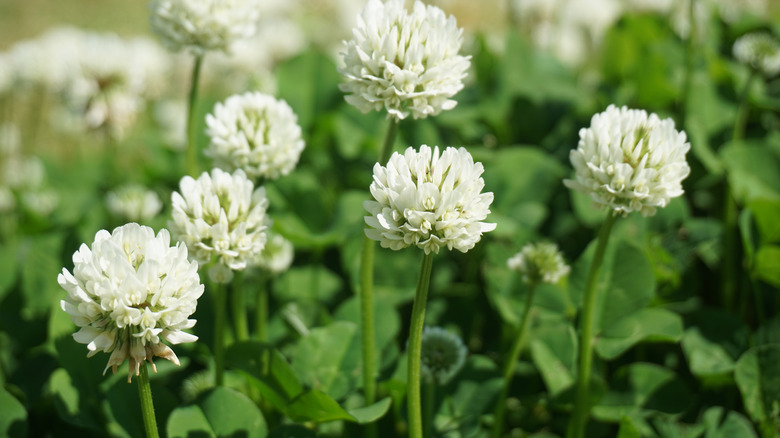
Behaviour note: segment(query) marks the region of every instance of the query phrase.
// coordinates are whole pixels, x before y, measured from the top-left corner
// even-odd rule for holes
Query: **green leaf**
[[[640,418],[647,416],[652,412],[660,412],[668,414],[678,414],[686,410],[693,402],[693,395],[683,380],[676,376],[674,372],[658,365],[647,363],[633,363],[617,370],[611,381],[611,386],[608,392],[604,395],[593,409],[593,416],[603,421],[612,422],[620,422],[622,418],[626,416]]]
[[[62,251],[63,238],[62,234],[49,234],[47,235],[40,235],[30,239],[22,267],[22,286],[25,296],[25,311],[31,316],[45,314],[51,307],[51,303],[56,302],[66,294],[58,284],[56,279],[63,267],[59,257]]]
[[[629,416],[623,416],[620,420],[619,428],[617,438],[640,438],[642,437],[639,431]]]
[[[717,406],[708,409],[703,416],[703,422],[706,429],[704,438],[758,438],[750,422],[743,416],[737,412],[733,411],[729,411],[724,415],[724,408]]]
[[[17,278],[19,254],[19,242],[16,238],[12,240],[7,241],[0,245],[0,302],[14,284]]]
[[[761,199],[780,200],[780,164],[775,154],[763,144],[731,144],[721,149],[720,154],[728,170],[729,183],[738,202],[749,202],[755,199]]]
[[[356,422],[362,424],[374,422],[386,414],[390,407],[392,400],[389,396],[371,405],[353,409],[348,409],[349,414],[354,418]]]
[[[742,395],[745,409],[751,417],[762,429],[771,430],[780,430],[780,374],[777,367],[780,362],[780,344],[771,344],[750,349],[742,355],[736,364],[734,371],[735,380]]]
[[[759,279],[780,288],[780,245],[764,245],[757,250],[755,258],[754,273]]]
[[[552,396],[557,396],[574,384],[578,345],[577,335],[570,322],[564,320],[556,324],[549,323],[533,329],[531,336],[530,348],[531,356],[544,381],[547,388]]]
[[[324,391],[336,399],[340,399],[360,381],[360,347],[356,324],[346,321],[337,321],[327,326],[313,329],[303,338],[299,342],[292,357],[292,366],[305,384],[317,390]]]
[[[395,340],[400,330],[401,322],[400,316],[394,308],[394,301],[385,295],[375,295],[373,301],[374,307],[375,345],[377,352],[377,359],[380,364],[381,360],[379,353],[390,346]],[[357,297],[351,297],[344,302],[334,313],[334,319],[352,322],[357,325],[361,323],[362,312],[360,306],[360,299]],[[356,333],[358,341],[362,343],[362,330],[358,330]]]
[[[286,301],[292,301],[309,300],[323,302],[330,302],[343,288],[343,283],[341,278],[328,269],[322,266],[305,266],[291,268],[276,279],[273,286],[274,292],[277,298]]]
[[[780,202],[771,200],[758,199],[751,201],[747,207],[751,210],[761,236],[761,242],[766,243],[780,243]]]
[[[307,428],[300,425],[283,425],[273,430],[268,436],[268,438],[316,438],[319,436],[312,430]]]
[[[301,422],[311,421],[316,423],[340,420],[362,423],[372,422],[384,415],[390,407],[391,402],[390,398],[383,399],[370,406],[354,409],[347,411],[326,393],[316,390],[311,390],[299,395],[285,408],[285,414],[294,421]]]
[[[437,424],[455,425],[460,437],[475,436],[480,429],[480,416],[492,412],[498,395],[503,385],[503,379],[494,362],[485,356],[471,355],[462,369],[455,378],[444,387],[443,391],[450,395],[440,407],[436,420]]]
[[[560,188],[562,179],[566,173],[566,168],[551,156],[538,148],[513,146],[495,151],[472,149],[476,160],[482,161],[484,168],[485,190],[500,194],[491,206],[491,210],[516,219],[522,224],[535,229],[546,216],[546,206],[555,191]],[[527,216],[528,206],[542,206],[544,215]]]
[[[611,263],[611,274],[608,278],[608,287],[605,292],[597,293],[596,318],[598,330],[603,331],[610,328],[622,318],[647,306],[653,299],[655,288],[655,280],[652,267],[646,255],[641,249],[625,240],[621,240],[617,243]]]
[[[83,428],[89,428],[95,430],[99,430],[99,426],[95,421],[89,406],[82,396],[77,388],[73,384],[70,376],[65,369],[58,368],[51,374],[48,384],[48,390],[53,399],[54,405],[60,417],[67,422]]]
[[[181,437],[193,437],[197,436],[222,437],[241,436],[249,438],[262,438],[267,436],[267,426],[261,412],[250,399],[233,389],[218,386],[199,397],[195,404],[176,408],[169,417],[166,428],[168,436],[172,438]]]
[[[27,431],[28,427],[27,420],[27,412],[24,406],[16,398],[0,386],[0,412],[3,412],[0,416],[0,435],[8,437],[23,437],[27,436]]]
[[[747,327],[736,317],[726,311],[707,310],[697,312],[688,317],[685,325],[689,325],[682,338],[681,345],[688,362],[691,373],[700,378],[722,378],[732,372],[736,360],[747,347]]]
[[[254,341],[246,341],[232,344],[226,352],[226,362],[229,367],[240,370],[252,377],[257,384],[263,397],[273,404],[276,408],[282,410],[294,398],[303,392],[303,386],[295,372],[283,355],[271,346]]]
[[[631,314],[617,321],[607,329],[601,332],[596,340],[595,348],[599,355],[608,360],[616,358],[633,346],[642,341],[650,339],[657,342],[678,342],[683,336],[683,322],[679,315],[662,308],[645,308]]]
[[[341,77],[330,57],[316,51],[311,50],[279,65],[276,70],[279,97],[285,100],[294,110],[298,117],[298,121],[304,132],[311,128],[317,117],[340,102],[343,98],[338,88]]]

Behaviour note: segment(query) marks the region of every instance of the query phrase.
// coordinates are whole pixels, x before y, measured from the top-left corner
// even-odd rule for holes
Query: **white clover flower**
[[[163,340],[173,344],[196,341],[197,337],[182,331],[193,327],[196,321],[188,318],[196,309],[197,301],[204,289],[197,272],[197,263],[188,261],[186,246],[179,244],[171,248],[169,232],[163,228],[156,236],[151,228],[132,223],[117,228],[112,232],[100,230],[90,248],[84,243],[73,256],[73,275],[65,267],[58,276],[58,282],[68,295],[60,304],[80,330],[73,335],[76,341],[87,345],[89,358],[100,351],[112,353],[104,372],[110,367],[115,371],[128,357],[130,364],[129,380],[134,372],[138,376],[141,362],[148,360],[154,368],[153,357],[157,356],[179,364],[177,356]]]
[[[376,201],[364,201],[364,208],[372,215],[363,217],[369,227],[364,231],[368,237],[379,242],[382,247],[398,250],[414,244],[428,254],[432,251],[437,253],[442,246],[464,252],[474,247],[484,233],[495,229],[496,224],[482,222],[490,212],[489,207],[493,200],[493,193],[480,193],[484,186],[484,181],[480,176],[484,170],[481,163],[475,163],[467,149],[448,147],[440,156],[438,146],[432,150],[426,145],[422,145],[419,152],[410,147],[403,154],[393,153],[386,167],[376,163],[373,170],[375,176],[369,190]]]
[[[132,222],[147,221],[153,218],[161,211],[163,204],[157,193],[142,186],[135,184],[126,184],[113,191],[109,192],[106,197],[107,208],[113,215]]]
[[[166,147],[175,151],[183,151],[186,149],[187,137],[187,103],[182,99],[168,99],[157,101],[154,106],[153,116],[160,129],[162,138]]]
[[[450,99],[464,87],[463,82],[470,64],[469,57],[458,55],[463,41],[462,32],[453,16],[447,17],[441,9],[415,1],[411,14],[405,10],[403,0],[388,0],[385,4],[378,0],[369,0],[358,19],[358,25],[353,31],[353,39],[346,43],[346,49],[342,54],[344,66],[340,71],[347,81],[339,85],[347,101],[364,113],[385,108],[390,118],[403,119],[410,114],[416,119],[438,114],[443,110],[453,109],[457,102]]]
[[[12,155],[4,158],[0,170],[0,175],[3,184],[7,185],[9,188],[22,191],[37,189],[42,185],[45,179],[45,168],[43,162],[39,157],[35,156]]]
[[[263,250],[267,239],[266,230],[268,201],[263,187],[254,188],[253,184],[240,169],[231,174],[215,168],[210,173],[205,172],[196,180],[189,176],[183,177],[180,182],[180,192],[172,192],[173,220],[168,224],[173,236],[186,244],[190,252],[190,257],[205,265],[214,258],[217,263],[233,270],[244,270],[248,262]],[[223,274],[220,278],[230,281]]]
[[[637,210],[644,216],[654,215],[657,208],[666,206],[670,200],[683,194],[682,181],[691,172],[684,155],[691,149],[684,132],[677,131],[671,118],[662,120],[653,112],[648,116],[646,111],[611,105],[603,112],[593,115],[590,128],[580,130],[578,147],[570,152],[570,159],[575,171],[574,179],[563,180],[566,187],[579,191],[590,196],[596,205],[609,207],[616,213],[626,215]]]
[[[424,327],[421,343],[421,377],[427,381],[432,381],[440,385],[446,384],[463,367],[468,351],[462,340],[456,335],[440,327]]]
[[[8,187],[0,184],[0,213],[8,213],[14,210],[16,206],[16,202],[13,191]]]
[[[126,136],[139,114],[144,109],[147,99],[157,98],[164,88],[169,69],[168,57],[160,46],[148,38],[121,38],[113,34],[106,34],[82,32],[74,42],[76,46],[73,54],[75,66],[63,84],[63,93],[67,106],[67,110],[72,113],[71,119],[77,122],[80,130],[104,130],[114,138],[122,138]]]
[[[52,213],[59,204],[59,197],[57,193],[50,189],[35,189],[37,190],[27,191],[21,193],[21,201],[23,206],[28,210],[40,216],[47,216]]]
[[[733,46],[733,53],[736,59],[742,63],[746,64],[768,76],[773,76],[780,73],[780,40],[768,33],[764,32],[754,32],[742,36],[736,40]]]
[[[273,274],[279,274],[290,268],[294,258],[294,249],[293,244],[278,233],[268,232],[268,238],[265,247],[258,257],[254,260],[254,264],[266,271]]]
[[[187,50],[197,55],[201,55],[207,51],[219,50],[224,51],[236,40],[252,36],[255,32],[259,15],[258,2],[254,0],[153,0],[149,3],[151,28],[154,33],[158,35],[165,46],[174,51]]]
[[[286,102],[258,92],[249,92],[244,94],[231,96],[223,103],[217,103],[213,113],[206,116],[207,132],[211,139],[210,144],[204,154],[214,159],[215,166],[230,171],[241,169],[251,178],[275,179],[290,173],[296,166],[304,146],[296,115]]]
[[[525,245],[521,250],[507,261],[507,266],[521,274],[524,282],[531,284],[536,284],[541,282],[554,284],[570,272],[570,268],[566,263],[556,244],[552,243],[538,243]]]

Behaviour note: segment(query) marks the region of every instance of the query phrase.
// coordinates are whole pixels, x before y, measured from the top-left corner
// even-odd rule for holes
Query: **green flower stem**
[[[375,242],[364,235],[361,258],[360,275],[360,296],[361,316],[364,393],[367,405],[374,404],[376,397],[376,384],[375,379],[376,369],[375,332],[373,294],[373,279]],[[398,131],[398,121],[394,118],[389,121],[387,132],[379,154],[379,163],[384,165],[388,159]],[[376,432],[369,432],[369,435],[374,436]],[[371,424],[368,429],[372,429]]]
[[[389,121],[384,141],[381,148],[378,161],[381,165],[385,165],[389,159],[397,136],[399,124],[400,124],[398,120],[392,117]]]
[[[738,219],[738,207],[734,198],[731,183],[727,181],[726,191],[723,208],[723,242],[724,248],[721,275],[721,297],[726,308],[733,308],[737,289],[738,266],[739,262],[738,240],[739,240],[737,223]],[[748,94],[751,84],[755,76],[755,70],[751,69],[751,72],[739,96],[739,104],[732,135],[733,144],[743,139],[749,111]]]
[[[360,275],[360,297],[361,315],[363,374],[364,394],[366,405],[372,405],[376,399],[376,387],[375,376],[377,367],[376,362],[374,313],[373,294],[373,277],[375,242],[364,235],[361,258]],[[379,153],[379,163],[383,165],[387,162],[397,135],[399,122],[392,117],[389,122],[386,134]],[[377,436],[376,423],[368,423],[366,432],[369,438]]]
[[[216,287],[215,294],[215,337],[214,341],[215,371],[215,386],[222,386],[224,381],[224,358],[225,328],[226,298],[225,288],[223,284],[219,283]]]
[[[435,416],[436,383],[433,379],[427,379],[424,384],[423,399],[423,425],[424,437],[434,437],[433,433]]]
[[[610,210],[600,230],[596,249],[586,280],[583,307],[580,320],[580,352],[574,411],[567,432],[567,438],[583,438],[590,408],[589,389],[593,355],[593,331],[597,281],[612,227],[616,219],[614,213]]]
[[[689,35],[686,42],[685,51],[685,67],[683,83],[683,89],[681,95],[682,100],[681,104],[680,119],[680,126],[686,127],[687,114],[689,106],[690,93],[693,73],[695,49],[696,23],[694,18],[695,0],[690,0],[688,6]]]
[[[412,312],[408,344],[407,402],[409,427],[409,437],[414,438],[423,438],[423,433],[420,380],[421,376],[421,356],[422,334],[424,326],[427,296],[429,288],[432,268],[433,253],[423,255],[423,257]]]
[[[236,337],[236,341],[244,341],[249,339],[249,333],[246,309],[246,296],[244,288],[244,271],[237,271],[232,284],[231,298],[234,327]]]
[[[267,279],[263,273],[257,282],[258,286],[258,290],[256,312],[256,318],[255,322],[257,339],[261,342],[268,342],[268,337],[267,329],[268,323],[268,316],[269,312],[268,305],[269,300],[268,293],[268,288]]]
[[[737,141],[743,139],[746,127],[749,111],[748,96],[751,84],[756,76],[756,70],[751,68],[750,73],[740,93],[737,113],[735,118],[735,122],[732,134],[732,141]]]
[[[198,95],[198,86],[203,57],[202,55],[196,55],[194,62],[191,86],[189,94],[187,126],[187,173],[193,177],[197,176],[198,170],[198,153],[196,139],[197,135],[197,131],[195,119],[196,113],[196,107]]]
[[[137,380],[139,394],[142,414],[146,436],[148,438],[156,438],[159,436],[157,426],[154,410],[152,395],[146,362],[144,361],[140,367],[140,374]]]
[[[375,335],[373,293],[373,277],[375,242],[364,235],[361,259],[360,279],[361,289],[360,304],[361,312],[362,339],[364,394],[367,405],[374,404],[376,397],[376,384],[375,380],[376,366]]]
[[[526,301],[526,306],[523,313],[520,326],[516,335],[508,357],[503,369],[504,385],[502,391],[495,409],[494,419],[494,423],[491,436],[494,438],[500,437],[506,412],[506,403],[515,369],[515,365],[520,355],[523,350],[528,337],[528,331],[532,317],[532,303],[534,294],[537,284],[532,282],[529,286]]]

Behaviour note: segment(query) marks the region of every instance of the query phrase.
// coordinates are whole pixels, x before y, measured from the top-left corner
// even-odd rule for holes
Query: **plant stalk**
[[[426,304],[430,281],[432,268],[433,252],[423,256],[413,307],[411,319],[408,346],[407,400],[409,429],[409,437],[414,438],[423,438],[420,378],[421,378],[421,355],[422,333],[424,327]]]
[[[218,283],[216,289],[215,298],[216,302],[215,309],[215,344],[214,348],[215,362],[215,386],[222,386],[224,382],[224,358],[225,328],[226,298],[225,288],[223,284]]]
[[[259,341],[264,343],[268,341],[268,317],[269,311],[268,307],[269,303],[267,279],[263,273],[257,283],[259,287],[258,289],[256,313],[256,321],[255,319],[257,337]]]
[[[159,435],[155,416],[152,396],[147,366],[145,360],[140,367],[140,374],[137,379],[137,383],[141,406],[142,415],[147,438],[157,438]]]
[[[593,331],[597,281],[612,227],[616,219],[614,212],[610,210],[600,230],[596,250],[586,280],[583,306],[580,324],[580,352],[574,411],[567,432],[567,438],[583,438],[589,414],[590,406],[589,391],[593,357]]]
[[[503,370],[504,386],[495,409],[494,419],[494,423],[491,436],[494,438],[500,437],[506,412],[506,403],[515,369],[515,365],[520,355],[523,350],[528,337],[528,333],[532,316],[532,304],[534,294],[537,284],[532,282],[529,286],[526,301],[526,306],[523,313],[520,325]]]
[[[364,235],[361,257],[360,276],[360,295],[363,367],[363,386],[366,406],[374,403],[376,399],[376,384],[375,379],[376,369],[375,332],[373,294],[373,278],[375,242]],[[384,165],[388,159],[397,135],[399,122],[392,117],[389,122],[386,134],[379,153],[379,164]],[[369,438],[377,437],[376,423],[369,423],[366,427],[366,431]]]
[[[197,176],[198,170],[198,154],[196,138],[197,136],[196,122],[195,120],[198,95],[198,90],[199,80],[203,58],[203,55],[195,55],[191,84],[189,95],[187,125],[187,173],[193,177]]]
[[[234,327],[236,337],[236,341],[244,341],[249,339],[249,332],[246,308],[246,296],[244,288],[244,271],[237,271],[232,284],[232,301],[232,308]]]

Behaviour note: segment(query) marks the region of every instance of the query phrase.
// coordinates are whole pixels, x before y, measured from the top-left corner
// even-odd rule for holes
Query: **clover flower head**
[[[780,40],[768,33],[764,32],[753,32],[742,36],[735,41],[733,48],[733,53],[736,59],[742,63],[746,64],[768,76],[773,76],[780,73]]]
[[[294,258],[294,248],[292,243],[281,235],[274,232],[268,232],[268,239],[264,249],[254,262],[257,266],[266,271],[273,274],[279,274],[290,268]]]
[[[180,182],[180,192],[172,192],[173,220],[168,223],[172,234],[177,240],[184,242],[190,251],[190,257],[204,265],[208,263],[214,258],[216,262],[232,270],[244,270],[248,262],[263,250],[267,239],[266,230],[268,201],[263,187],[256,188],[243,171],[239,169],[231,174],[216,168],[209,173],[204,172],[197,180],[189,176],[183,177]],[[230,281],[227,276],[221,275],[222,281]]]
[[[380,242],[382,247],[398,250],[411,245],[417,246],[428,254],[432,251],[437,253],[441,247],[453,248],[465,253],[481,239],[482,233],[494,230],[496,224],[482,222],[490,212],[489,207],[493,200],[493,192],[481,193],[484,185],[482,164],[474,162],[469,152],[464,148],[447,147],[440,155],[438,146],[433,149],[423,144],[418,152],[410,147],[403,154],[393,153],[386,167],[376,163],[373,170],[375,178],[369,189],[375,200],[364,202],[364,208],[371,214],[363,218],[369,227],[365,231],[367,237]]]
[[[440,385],[444,385],[458,373],[464,364],[468,351],[462,340],[455,334],[440,327],[424,327],[421,343],[421,377],[427,381],[431,381]]]
[[[210,145],[204,154],[214,159],[215,166],[230,171],[242,168],[250,178],[259,178],[274,179],[290,173],[296,166],[304,146],[296,116],[290,107],[286,102],[258,92],[249,92],[244,94],[231,96],[223,103],[217,103],[213,113],[206,116],[207,132],[211,139]]]
[[[127,184],[109,192],[106,196],[106,202],[109,212],[115,216],[134,222],[147,221],[155,217],[162,209],[162,202],[157,193],[142,186],[137,184]]]
[[[684,132],[677,131],[671,119],[661,119],[654,113],[648,115],[646,111],[610,105],[606,110],[593,116],[590,127],[580,129],[578,147],[570,152],[570,159],[575,171],[574,179],[563,180],[566,186],[590,196],[596,205],[609,207],[616,214],[626,215],[637,210],[644,216],[655,215],[657,208],[666,206],[670,200],[683,194],[682,181],[691,172],[684,155],[691,149]]]
[[[442,111],[451,109],[458,103],[451,98],[463,88],[463,82],[470,64],[470,58],[459,55],[463,39],[462,32],[453,16],[447,17],[441,9],[416,1],[411,12],[404,9],[404,0],[369,0],[358,19],[357,27],[353,31],[353,38],[346,45],[342,55],[344,65],[340,70],[346,81],[339,86],[346,95],[346,101],[364,113],[386,109],[390,118],[403,119],[411,114],[416,119],[438,114]]]
[[[89,358],[101,351],[111,354],[104,372],[112,367],[114,372],[129,357],[130,369],[128,380],[139,373],[140,365],[147,359],[156,370],[152,360],[155,355],[179,365],[178,357],[166,343],[175,344],[195,341],[197,337],[182,331],[193,327],[196,321],[188,318],[195,312],[198,298],[202,295],[204,288],[197,273],[198,263],[188,261],[186,246],[179,244],[171,248],[169,231],[163,229],[156,236],[151,228],[131,223],[114,229],[111,233],[105,230],[98,231],[91,246],[83,244],[73,256],[73,274],[64,268],[58,276],[58,282],[68,295],[60,304],[80,330],[73,335],[76,341],[87,345]]]
[[[566,263],[556,244],[543,242],[535,244],[527,244],[516,254],[507,261],[507,267],[520,273],[524,281],[529,284],[537,284],[543,282],[552,284],[556,283],[563,277],[569,273],[570,268]]]
[[[258,2],[254,0],[153,0],[149,3],[151,28],[153,32],[159,36],[164,46],[174,51],[188,50],[196,55],[201,55],[208,51],[219,50],[226,51],[235,40],[251,37],[255,33],[259,15]]]

